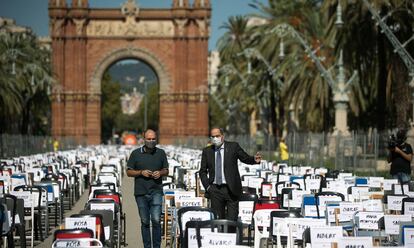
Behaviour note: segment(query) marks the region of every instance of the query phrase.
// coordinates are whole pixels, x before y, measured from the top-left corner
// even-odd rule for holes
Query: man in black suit
[[[222,129],[218,128],[212,128],[210,132],[212,145],[203,149],[202,154],[201,167],[199,173],[202,183],[206,191],[206,197],[210,198],[211,206],[217,213],[219,219],[237,220],[238,216],[238,205],[239,199],[242,193],[242,188],[240,174],[238,168],[238,159],[244,163],[249,164],[259,164],[261,160],[261,155],[256,153],[255,157],[249,155],[242,149],[238,143],[234,142],[224,141],[224,134]],[[227,216],[225,211],[227,206]]]

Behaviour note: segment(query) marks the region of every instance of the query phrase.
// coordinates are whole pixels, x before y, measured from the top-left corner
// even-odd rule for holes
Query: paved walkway
[[[125,175],[122,184],[123,205],[123,209],[126,214],[126,227],[127,243],[129,248],[142,247],[142,239],[140,229],[140,224],[137,207],[133,193],[134,179],[130,178]],[[83,209],[88,198],[88,192],[85,192],[80,199],[75,205],[72,210],[65,213],[65,216],[69,216],[73,214],[78,213]],[[50,248],[53,242],[53,230],[50,236],[42,243],[36,246],[38,248]]]

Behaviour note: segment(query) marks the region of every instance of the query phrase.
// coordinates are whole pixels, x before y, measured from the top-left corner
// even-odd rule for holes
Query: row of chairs
[[[52,247],[62,247],[62,245],[79,245],[91,247],[120,247],[126,245],[126,218],[122,208],[122,195],[120,190],[123,172],[123,170],[119,171],[117,164],[108,164],[100,166],[100,171],[97,175],[94,183],[90,185],[89,192],[89,199],[84,208],[80,213],[72,215],[65,219],[65,229],[55,230],[54,237],[54,243]]]
[[[98,146],[62,152],[31,155],[31,156],[0,160],[0,211],[0,217],[4,247],[13,247],[17,244],[21,247],[32,247],[43,242],[54,228],[60,228],[66,212],[71,209],[90,185],[92,178],[97,178],[102,163],[110,162],[109,154],[113,154],[117,161],[125,162],[128,150],[119,151],[114,147],[110,148]],[[118,168],[123,164],[119,162]]]
[[[30,241],[29,246],[32,247],[37,243],[41,243],[55,226],[56,228],[61,222],[64,210],[65,202],[67,208],[71,208],[80,195],[84,188],[78,183],[84,181],[76,179],[83,176],[78,167],[65,171],[62,169],[60,173],[53,174],[51,166],[19,166],[15,164],[9,164],[2,162],[2,171],[3,171],[0,182],[2,196],[1,201],[6,212],[11,212],[10,217],[4,219],[3,226],[3,236],[7,241],[8,247],[14,247],[16,239],[21,241],[17,242],[21,247],[26,247],[26,241]],[[35,171],[39,172],[35,176]],[[19,169],[25,168],[26,171]]]

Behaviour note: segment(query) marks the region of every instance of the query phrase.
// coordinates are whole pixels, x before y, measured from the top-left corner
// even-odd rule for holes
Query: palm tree
[[[345,50],[345,61],[348,66],[357,69],[364,85],[358,85],[358,94],[354,94],[355,98],[351,103],[351,107],[357,115],[364,112],[361,116],[363,122],[382,130],[388,126],[407,125],[407,114],[410,107],[410,89],[407,84],[408,80],[407,71],[385,35],[381,31],[380,27],[376,26],[371,14],[368,10],[363,1],[342,1],[345,25],[339,32],[333,28],[335,11],[338,2],[326,1],[323,6],[324,12],[331,16],[327,35],[332,38],[336,37],[338,41],[336,48],[336,54],[341,49]],[[376,0],[371,2],[375,9],[379,10],[381,16],[389,15],[385,22],[391,27],[400,27],[393,32],[402,43],[411,37],[414,20],[412,1],[394,0]],[[405,47],[413,54],[414,46],[411,42]]]
[[[252,94],[252,90],[247,87],[250,82],[247,80],[246,73],[247,64],[241,55],[241,54],[248,45],[250,41],[249,36],[249,29],[247,25],[248,19],[244,16],[232,16],[227,20],[229,21],[220,27],[226,29],[226,33],[218,40],[218,48],[220,53],[221,65],[226,65],[231,70],[223,71],[218,76],[219,86],[218,84],[216,95],[229,111],[228,130],[234,133],[245,133],[248,128],[248,120],[255,107],[255,98]]]
[[[20,133],[27,134],[30,130],[30,126],[34,125],[32,117],[37,118],[41,116],[33,116],[39,113],[44,114],[44,109],[48,109],[49,101],[47,94],[47,90],[52,82],[50,64],[48,61],[50,54],[47,50],[42,50],[39,45],[35,36],[30,33],[2,33],[0,37],[0,59],[1,63],[0,72],[0,84],[2,88],[0,95],[1,111],[0,113],[5,129],[1,132],[10,131],[12,125],[16,126],[14,122],[18,122]]]
[[[274,68],[279,67],[285,81],[279,104],[279,118],[284,119],[286,118],[285,114],[291,103],[295,108],[296,112],[301,111],[303,116],[302,119],[302,124],[311,130],[320,130],[325,129],[331,118],[328,111],[331,104],[331,93],[328,84],[322,77],[316,66],[313,62],[306,54],[302,46],[296,40],[285,38],[284,43],[288,50],[287,55],[281,62],[278,56],[279,47],[281,40],[277,35],[271,32],[276,25],[283,23],[289,24],[305,37],[309,37],[308,42],[313,49],[318,49],[318,55],[326,57],[324,61],[325,66],[332,64],[333,58],[330,53],[332,49],[329,45],[325,45],[325,35],[324,18],[319,14],[320,6],[320,1],[300,1],[275,0],[269,1],[269,5],[257,3],[254,6],[262,12],[258,16],[267,19],[267,24],[257,27],[258,38],[257,46],[266,56],[272,64]]]

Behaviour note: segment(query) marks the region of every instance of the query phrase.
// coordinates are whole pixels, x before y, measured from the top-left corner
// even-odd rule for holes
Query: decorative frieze
[[[136,22],[134,17],[128,16],[126,22],[120,21],[108,21],[94,20],[89,23],[87,27],[87,35],[93,37],[123,37],[127,36],[152,37],[174,37],[174,25],[172,21],[144,21]]]
[[[76,33],[79,37],[80,36],[83,34],[83,30],[86,20],[84,19],[73,19],[73,21],[76,26]]]
[[[100,94],[80,93],[70,92],[67,92],[63,93],[55,93],[51,95],[51,99],[52,101],[63,102],[72,102],[76,101],[93,102],[99,102],[101,97]]]
[[[185,103],[194,102],[207,102],[208,100],[208,94],[204,93],[169,93],[165,94],[160,94],[160,102],[187,102]]]
[[[50,30],[50,34],[53,36],[60,36],[62,34],[61,30],[62,32],[64,21],[64,19],[51,19],[49,25]]]

